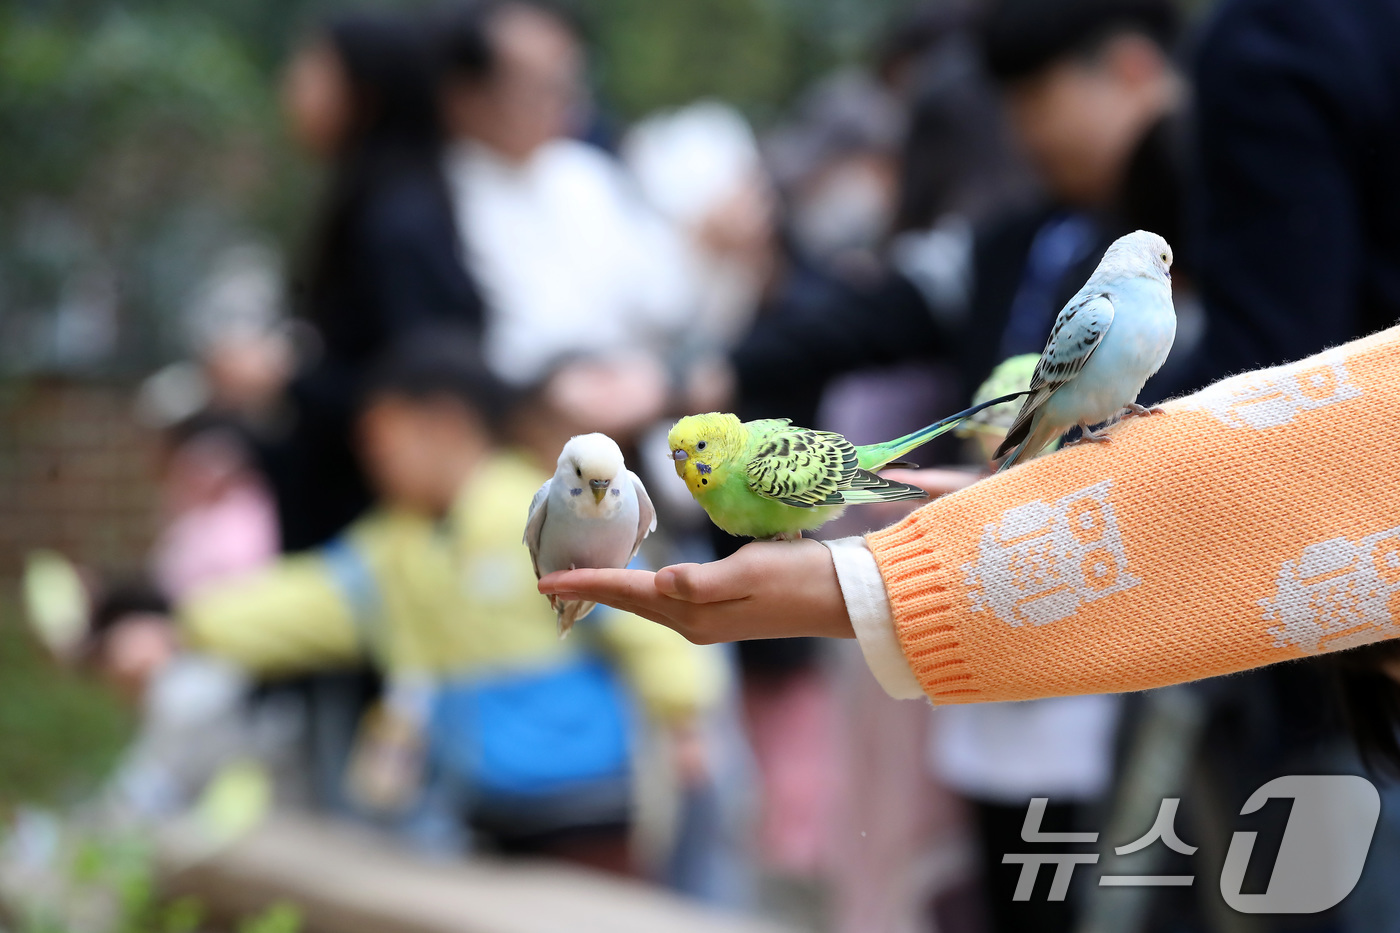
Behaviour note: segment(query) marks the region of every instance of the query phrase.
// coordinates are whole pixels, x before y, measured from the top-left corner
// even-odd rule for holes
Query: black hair
[[[100,662],[109,635],[116,626],[131,615],[142,614],[169,616],[173,610],[170,601],[148,578],[131,577],[107,583],[95,601],[90,615],[88,632],[82,646],[81,658],[88,663]]]
[[[970,13],[965,3],[919,5],[904,13],[893,18],[880,33],[873,46],[871,56],[874,72],[888,84],[894,80],[899,69],[910,64],[915,64],[931,50],[951,36],[964,31],[971,21]]]
[[[912,82],[908,121],[902,146],[898,203],[891,227],[892,233],[926,229],[947,212],[954,211],[978,221],[1023,186],[997,95],[980,62],[969,16],[942,11],[940,16],[923,18],[916,52],[911,52]]]
[[[373,370],[364,398],[367,404],[390,395],[422,402],[447,397],[462,403],[480,415],[494,433],[500,436],[517,402],[514,391],[492,373],[483,358],[476,341],[468,332],[449,328],[434,328],[419,332],[398,343],[383,356]]]
[[[1400,640],[1389,640],[1329,655],[1346,722],[1363,763],[1377,773],[1400,777],[1400,721],[1400,684],[1383,670],[1386,664],[1400,666]]]
[[[539,0],[469,0],[443,7],[431,18],[436,64],[444,77],[472,81],[489,79],[496,69],[498,58],[490,34],[491,25],[500,14],[511,9],[523,9],[542,14],[556,21],[575,37],[583,40],[582,24],[564,8]]]
[[[983,56],[988,72],[999,81],[1010,82],[1034,75],[1053,63],[1067,57],[1092,54],[1109,38],[1128,32],[1144,35],[1167,52],[1171,51],[1178,37],[1180,18],[1176,4],[1170,0],[996,0],[985,14],[980,29]]]
[[[165,429],[165,439],[171,448],[177,448],[195,440],[210,437],[224,438],[245,451],[250,451],[253,445],[248,428],[244,421],[234,414],[214,409],[204,409],[177,421]]]
[[[499,0],[478,0],[443,7],[432,17],[435,37],[434,50],[439,69],[445,77],[477,81],[489,78],[496,68],[497,58],[489,33],[490,24],[503,5]]]
[[[351,113],[345,139],[336,155],[331,184],[314,233],[304,297],[307,315],[317,321],[334,313],[335,283],[354,260],[355,240],[360,216],[375,193],[396,180],[411,179],[424,181],[441,197],[444,209],[450,213],[449,195],[440,164],[444,134],[437,103],[436,77],[426,31],[420,23],[395,15],[359,13],[330,20],[324,34],[340,60],[350,87]]]

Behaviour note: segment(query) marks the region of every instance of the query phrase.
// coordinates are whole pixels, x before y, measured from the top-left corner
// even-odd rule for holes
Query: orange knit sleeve
[[[926,695],[942,704],[1143,690],[1400,636],[1400,326],[1290,365],[1236,376],[1166,405],[1165,415],[1128,419],[1111,429],[1111,444],[1075,446],[1012,469],[931,504],[867,539],[887,588],[901,646]]]

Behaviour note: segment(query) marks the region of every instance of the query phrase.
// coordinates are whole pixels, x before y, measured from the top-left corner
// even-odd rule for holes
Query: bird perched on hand
[[[537,577],[559,570],[587,568],[625,568],[637,553],[644,538],[656,528],[656,512],[641,480],[626,468],[622,452],[615,441],[602,433],[573,436],[562,449],[554,475],[540,487],[530,504],[523,540],[530,552]],[[566,636],[573,625],[596,607],[592,601],[565,600],[550,596],[551,605],[556,611],[560,639]]]
[[[899,461],[902,456],[950,430],[978,411],[1017,398],[1013,395],[993,399],[900,438],[881,444],[857,446],[839,434],[793,426],[787,418],[742,422],[732,413],[711,413],[682,417],[667,436],[676,471],[718,528],[734,535],[762,539],[791,540],[840,516],[847,505],[928,498],[924,489],[880,477],[876,471],[889,466],[912,466]]]
[[[1174,340],[1176,325],[1170,282],[1171,248],[1161,236],[1142,230],[1123,236],[1111,244],[1093,274],[1060,312],[1031,381],[1031,392],[994,457],[1005,457],[998,472],[1030,457],[1077,425],[1086,441],[1105,441],[1109,438],[1090,429],[1127,409],[1135,415],[1153,412],[1135,403],[1146,380],[1164,364]]]

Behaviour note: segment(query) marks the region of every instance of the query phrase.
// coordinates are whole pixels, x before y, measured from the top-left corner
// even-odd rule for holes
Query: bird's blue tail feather
[[[1029,390],[1002,396],[980,403],[902,437],[885,443],[858,447],[861,469],[878,470],[937,437],[959,426],[962,422],[985,409],[1029,395]]]

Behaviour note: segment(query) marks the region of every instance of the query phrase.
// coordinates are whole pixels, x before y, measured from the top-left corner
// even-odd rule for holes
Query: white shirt
[[[1108,790],[1113,774],[1113,749],[1122,701],[1116,694],[1057,697],[1030,701],[971,704],[945,707],[939,713],[928,749],[928,766],[944,783],[970,798],[1022,806],[1031,796],[1048,796],[1056,803],[1095,800]]]
[[[548,143],[523,164],[509,163],[479,144],[459,143],[448,153],[446,170],[467,266],[479,284],[489,309],[485,350],[498,374],[519,385],[535,381],[563,356],[574,354],[601,355],[640,348],[659,349],[685,323],[691,291],[677,233],[643,203],[618,165],[603,152],[579,141],[560,139]]]

